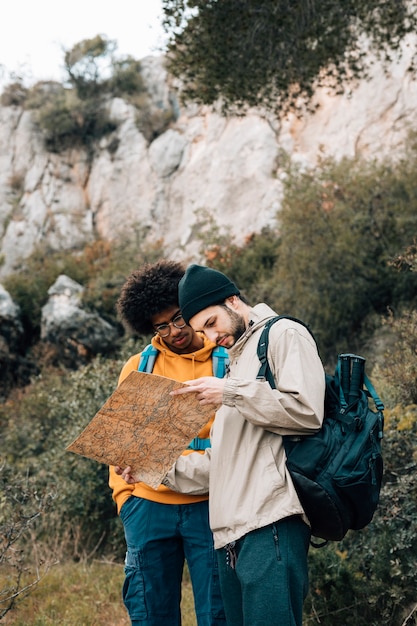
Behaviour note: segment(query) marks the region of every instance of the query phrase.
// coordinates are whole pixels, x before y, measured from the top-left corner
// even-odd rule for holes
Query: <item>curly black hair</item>
[[[173,306],[178,306],[178,285],[185,272],[184,268],[181,263],[167,260],[161,260],[153,264],[146,264],[140,269],[132,272],[123,286],[116,306],[118,314],[126,327],[140,335],[153,333],[154,329],[151,322],[151,317]]]

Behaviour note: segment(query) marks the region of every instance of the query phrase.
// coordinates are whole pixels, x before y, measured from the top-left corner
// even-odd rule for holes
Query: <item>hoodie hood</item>
[[[207,339],[204,334],[199,333],[203,340],[204,344],[202,348],[189,353],[182,353],[180,354],[173,352],[160,336],[156,334],[151,341],[152,344],[160,353],[157,360],[158,372],[154,371],[155,373],[172,378],[176,380],[182,380],[179,377],[180,372],[183,368],[189,370],[191,361],[192,366],[193,376],[187,375],[184,380],[194,379],[204,374],[199,374],[201,364],[211,361],[212,350],[215,348],[215,344]]]

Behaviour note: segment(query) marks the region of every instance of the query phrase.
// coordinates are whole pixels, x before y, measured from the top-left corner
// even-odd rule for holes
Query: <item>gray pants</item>
[[[307,558],[310,536],[310,529],[302,520],[300,516],[293,516],[251,532],[235,542],[216,551],[218,560],[221,590],[228,626],[301,626],[303,603],[308,591],[308,571]]]

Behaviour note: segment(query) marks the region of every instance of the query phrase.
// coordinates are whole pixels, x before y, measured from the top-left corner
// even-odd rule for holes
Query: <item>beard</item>
[[[225,305],[224,307],[228,314],[231,321],[231,325],[230,334],[233,338],[235,344],[239,338],[244,334],[246,330],[246,326],[244,318],[233,310]]]

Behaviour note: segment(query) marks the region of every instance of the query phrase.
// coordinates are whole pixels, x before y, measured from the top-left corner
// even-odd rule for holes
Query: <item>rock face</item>
[[[20,310],[4,287],[0,284],[0,402],[5,398],[13,387],[26,385],[30,382],[30,378],[39,372],[40,361],[63,365],[70,368],[76,368],[88,362],[98,354],[105,354],[115,350],[120,335],[117,328],[110,324],[96,313],[87,311],[83,308],[82,299],[84,288],[66,275],[60,275],[48,291],[48,301],[42,308],[40,341],[34,353],[30,354],[29,347],[25,339]]]
[[[76,357],[76,362],[87,360],[92,356],[105,353],[114,349],[118,336],[117,330],[96,313],[85,311],[82,307],[81,297],[84,289],[81,285],[65,275],[60,275],[48,291],[49,299],[42,309],[41,326],[41,340],[59,347],[63,357]]]
[[[376,62],[371,80],[360,84],[350,95],[331,96],[322,91],[314,96],[319,107],[314,115],[273,120],[254,111],[242,118],[225,118],[202,107],[181,108],[166,75],[162,57],[149,57],[143,60],[143,72],[154,111],[174,111],[176,120],[168,130],[149,143],[135,122],[135,108],[116,98],[110,104],[111,118],[117,122],[117,130],[99,142],[91,161],[83,150],[71,150],[59,155],[46,152],[30,112],[14,107],[0,107],[0,279],[17,269],[39,242],[45,242],[56,249],[70,249],[98,237],[110,240],[123,237],[127,233],[145,230],[150,240],[163,239],[167,253],[187,261],[198,260],[198,233],[207,214],[240,242],[247,235],[275,221],[282,195],[280,155],[284,149],[291,157],[307,166],[314,164],[319,156],[346,156],[363,155],[370,158],[392,155],[401,148],[409,125],[414,122],[417,99],[417,83],[407,71],[410,52],[406,51],[402,61],[393,62],[386,75]]]

